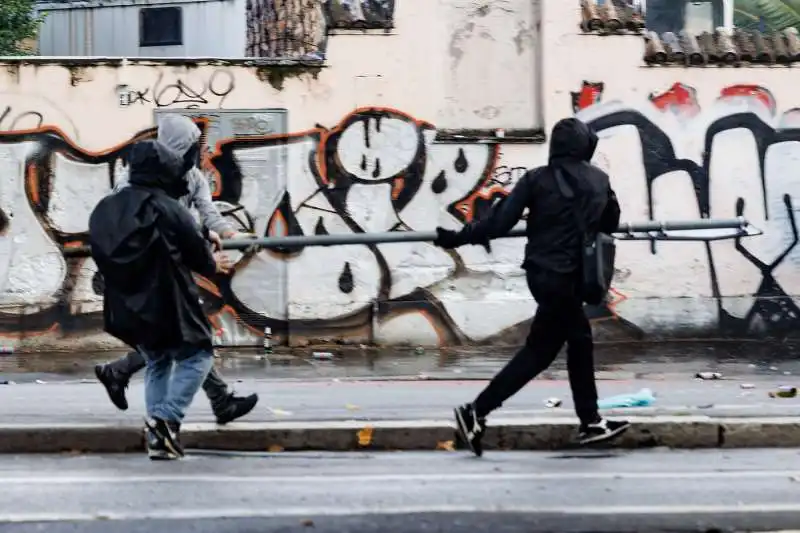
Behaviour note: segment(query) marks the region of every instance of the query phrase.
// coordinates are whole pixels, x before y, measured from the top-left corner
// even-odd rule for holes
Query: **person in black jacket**
[[[139,141],[131,147],[129,158],[130,186],[101,200],[92,212],[89,222],[89,240],[92,255],[104,280],[104,323],[107,332],[143,353],[147,359],[145,374],[146,430],[148,454],[154,459],[174,459],[184,455],[179,440],[180,424],[187,409],[211,369],[213,352],[211,327],[200,303],[200,296],[192,271],[208,277],[230,270],[230,262],[222,253],[212,254],[208,242],[189,211],[176,200],[187,193],[187,183],[183,176],[193,163],[158,141]]]
[[[568,374],[576,412],[580,421],[579,442],[585,444],[609,440],[629,428],[628,422],[604,420],[598,413],[594,371],[592,330],[583,308],[581,267],[583,242],[576,215],[583,217],[587,237],[593,239],[598,232],[613,233],[619,225],[620,208],[606,174],[590,163],[598,142],[596,134],[584,123],[573,118],[558,121],[552,132],[548,165],[528,171],[506,197],[492,207],[487,216],[466,225],[458,232],[437,227],[436,245],[448,249],[467,244],[488,245],[491,239],[503,237],[519,222],[527,208],[527,240],[523,266],[529,288],[538,306],[525,344],[473,402],[454,409],[460,436],[476,455],[482,455],[481,439],[485,429],[485,418],[552,363],[566,341]]]

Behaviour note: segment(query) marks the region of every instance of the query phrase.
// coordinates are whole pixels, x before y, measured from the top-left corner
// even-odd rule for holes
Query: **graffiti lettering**
[[[455,229],[482,213],[506,191],[494,179],[498,147],[482,144],[435,144],[435,126],[393,109],[365,108],[348,115],[338,125],[294,134],[235,137],[218,143],[209,160],[217,204],[236,227],[262,235],[290,235],[347,232],[425,230],[441,225]],[[427,328],[432,342],[484,339],[531,317],[530,300],[524,299],[505,307],[492,326],[480,318],[487,311],[481,303],[487,291],[524,292],[524,278],[520,274],[495,276],[493,260],[503,254],[519,256],[519,242],[497,246],[492,257],[481,247],[467,247],[451,254],[426,243],[237,252],[235,274],[202,281],[204,303],[213,319],[224,328],[223,342],[252,342],[269,325],[278,336],[291,330],[293,335],[389,338],[409,329]],[[9,181],[0,188],[0,206],[8,221],[0,242],[7,250],[5,294],[26,293],[25,303],[18,312],[8,312],[0,305],[0,333],[47,331],[56,326],[65,331],[93,331],[99,329],[102,287],[91,259],[65,261],[57,249],[85,243],[89,213],[126,169],[128,143],[95,154],[76,147],[59,130],[44,128],[36,132],[0,133],[0,164],[7,160]],[[135,139],[155,135],[149,129]]]
[[[184,107],[190,109],[197,108],[201,106],[222,107],[228,95],[232,93],[235,87],[234,76],[228,70],[215,70],[206,81],[189,81],[180,78],[170,83],[164,83],[164,74],[160,73],[153,87],[140,90],[132,90],[129,94],[128,100],[130,105],[137,103],[144,105],[154,105],[158,107]]]
[[[592,125],[601,137],[600,147],[610,162],[612,181],[625,179],[625,183],[616,187],[625,211],[646,212],[651,219],[706,217],[722,218],[743,215],[766,231],[764,236],[745,241],[724,241],[707,244],[677,245],[673,243],[652,244],[647,252],[660,255],[657,262],[646,262],[641,256],[642,250],[624,249],[620,261],[633,265],[629,276],[619,280],[618,290],[646,297],[649,291],[642,287],[659,287],[659,297],[672,286],[676,296],[692,295],[692,308],[673,309],[674,314],[691,312],[693,327],[718,327],[724,335],[762,334],[781,335],[796,331],[800,321],[800,309],[791,294],[800,290],[798,236],[795,211],[800,191],[794,176],[795,162],[800,155],[800,126],[792,110],[776,118],[775,100],[766,88],[751,86],[724,87],[713,107],[701,110],[693,88],[677,83],[664,93],[651,95],[647,104],[638,107],[610,101],[582,109],[577,116]],[[621,315],[641,313],[642,309],[631,299],[617,308]],[[683,284],[659,283],[660,276],[672,277],[686,268]],[[686,148],[697,146],[692,153]]]
[[[0,130],[10,131],[19,130],[24,130],[40,128],[42,126],[44,118],[40,112],[34,111],[27,111],[15,114],[10,106],[6,106],[0,114]]]

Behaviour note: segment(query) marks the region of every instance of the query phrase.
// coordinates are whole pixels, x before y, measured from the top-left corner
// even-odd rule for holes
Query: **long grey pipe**
[[[436,231],[414,232],[395,231],[397,232],[339,234],[253,238],[247,239],[233,239],[223,241],[223,250],[240,250],[252,247],[273,248],[308,246],[324,246],[355,245],[409,242],[432,242],[437,236]],[[720,229],[738,229],[744,231],[749,225],[746,219],[741,217],[734,219],[702,219],[683,221],[652,221],[640,223],[621,223],[616,233],[626,235],[657,232]],[[69,257],[85,257],[91,255],[88,245],[64,249],[64,254]],[[521,237],[526,235],[525,229],[516,229],[508,233],[506,237]]]

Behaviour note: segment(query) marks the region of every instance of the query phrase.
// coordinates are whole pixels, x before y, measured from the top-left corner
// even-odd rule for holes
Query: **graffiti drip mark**
[[[340,291],[346,294],[350,294],[354,289],[354,278],[352,272],[351,266],[349,262],[345,262],[342,272],[339,277],[338,282],[338,286]]]
[[[329,235],[329,233],[326,228],[322,217],[319,217],[315,227],[314,234],[317,235]]]
[[[291,208],[291,201],[289,193],[285,192],[280,204],[271,217],[267,227],[266,237],[304,236],[304,233],[301,226]],[[303,246],[285,246],[272,249],[273,251],[284,254],[289,254],[302,251]]]
[[[447,179],[445,175],[445,171],[443,169],[431,183],[431,190],[436,194],[442,194],[447,188]]]
[[[601,102],[604,89],[604,82],[593,82],[583,81],[581,89],[579,92],[571,92],[572,106],[574,113]]]
[[[459,148],[458,155],[455,161],[454,166],[456,172],[462,174],[468,170],[468,162],[464,152],[463,148]]]

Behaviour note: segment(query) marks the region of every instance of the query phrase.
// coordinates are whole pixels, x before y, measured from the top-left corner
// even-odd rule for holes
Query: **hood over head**
[[[177,199],[188,193],[188,185],[184,178],[183,161],[179,154],[158,141],[146,140],[135,143],[131,148],[129,156],[129,184],[138,186],[163,190],[170,196]]]
[[[183,159],[183,171],[187,172],[194,166],[199,165],[200,148],[199,143],[201,132],[197,125],[189,118],[185,116],[174,114],[167,114],[160,119],[158,129],[158,140],[166,146],[179,154]]]
[[[565,118],[556,123],[552,131],[550,143],[550,161],[557,159],[569,159],[590,162],[593,156],[598,143],[598,137],[590,127],[583,122],[575,118]]]
[[[181,115],[173,114],[167,114],[160,118],[158,129],[158,141],[177,153],[182,157],[199,141],[201,134],[200,130],[196,124],[189,118]]]

